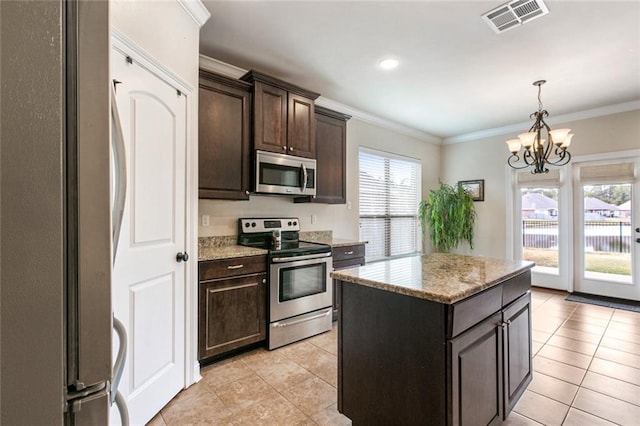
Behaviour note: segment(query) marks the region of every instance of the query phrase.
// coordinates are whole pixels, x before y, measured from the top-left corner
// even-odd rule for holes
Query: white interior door
[[[123,55],[113,49],[111,63],[111,77],[117,81],[116,94],[126,150],[127,174],[127,195],[117,257],[115,261],[113,279],[113,312],[124,324],[128,334],[128,352],[120,390],[126,398],[132,424],[145,424],[185,385],[185,263],[176,261],[177,252],[185,252],[186,114],[186,97],[160,78],[134,62],[129,64]]]
[[[640,158],[626,158],[615,162],[608,161],[577,163],[574,172],[574,220],[575,284],[576,292],[635,300],[640,300],[640,245],[637,241],[640,235],[636,230],[640,225]]]

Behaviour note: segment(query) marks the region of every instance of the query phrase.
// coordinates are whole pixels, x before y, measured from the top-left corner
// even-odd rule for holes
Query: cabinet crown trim
[[[353,116],[346,114],[336,111],[317,105],[315,105],[315,113],[318,114],[344,121],[348,121]]]
[[[313,100],[317,99],[320,95],[319,93],[313,92],[290,83],[254,70],[250,70],[239,79],[251,83],[257,81],[262,82],[299,95],[307,98]]]
[[[199,78],[215,82],[240,89],[249,91],[253,85],[244,81],[239,80],[231,78],[227,76],[220,74],[207,70],[201,68],[199,71]]]

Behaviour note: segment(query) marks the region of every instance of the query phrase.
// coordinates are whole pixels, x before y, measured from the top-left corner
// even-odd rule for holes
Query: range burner
[[[245,246],[267,249],[270,257],[295,257],[331,253],[331,246],[327,244],[299,241],[299,234],[300,227],[298,218],[244,218],[239,220],[239,235],[238,244]]]

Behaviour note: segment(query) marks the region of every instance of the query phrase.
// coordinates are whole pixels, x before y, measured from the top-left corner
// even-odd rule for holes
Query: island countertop
[[[340,280],[397,293],[441,303],[452,304],[484,290],[532,268],[535,263],[526,261],[511,261],[502,259],[454,254],[433,253],[370,263],[364,266],[332,272],[331,277]]]

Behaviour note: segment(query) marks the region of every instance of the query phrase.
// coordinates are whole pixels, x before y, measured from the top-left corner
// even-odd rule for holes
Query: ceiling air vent
[[[496,33],[500,33],[525,23],[531,20],[549,13],[548,9],[542,0],[513,0],[498,7],[482,15],[482,17]]]

